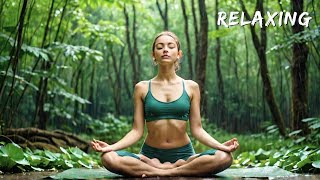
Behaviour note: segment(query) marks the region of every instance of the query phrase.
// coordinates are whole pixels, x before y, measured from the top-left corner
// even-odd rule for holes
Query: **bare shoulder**
[[[199,87],[198,83],[194,82],[196,81],[190,80],[185,80],[185,84],[186,90],[191,100],[195,97],[197,97],[199,93]]]
[[[188,89],[193,90],[191,91],[199,89],[199,87],[198,83],[194,82],[196,81],[190,80],[185,80],[186,85]]]
[[[138,82],[135,86],[135,93],[140,95],[143,96],[145,95],[148,90],[148,87],[149,81],[142,81]]]

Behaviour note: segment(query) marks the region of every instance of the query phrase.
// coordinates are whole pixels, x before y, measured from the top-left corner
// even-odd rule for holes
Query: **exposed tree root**
[[[88,152],[89,147],[89,143],[72,134],[59,130],[51,131],[43,130],[35,128],[20,128],[16,129],[6,129],[5,133],[2,135],[6,137],[7,138],[1,137],[0,140],[7,142],[10,142],[9,139],[23,147],[28,147],[32,149],[47,149],[53,151],[59,151],[59,148],[62,147],[66,148],[69,147],[77,147],[82,150],[86,152]]]

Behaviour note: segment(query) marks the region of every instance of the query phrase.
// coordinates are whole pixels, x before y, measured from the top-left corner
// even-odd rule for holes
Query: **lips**
[[[166,55],[164,55],[160,57],[164,58],[170,58],[170,56]]]

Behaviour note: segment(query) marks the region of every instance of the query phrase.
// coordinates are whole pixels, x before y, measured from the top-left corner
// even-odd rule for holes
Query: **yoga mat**
[[[256,167],[254,168],[244,168],[228,169],[224,171],[219,173],[208,177],[229,177],[250,178],[262,178],[289,177],[296,176],[298,175],[277,167]],[[54,179],[85,179],[106,178],[118,178],[123,176],[116,174],[115,174],[103,168],[99,169],[89,169],[77,168],[73,168],[64,171],[55,175],[51,176],[50,177]]]

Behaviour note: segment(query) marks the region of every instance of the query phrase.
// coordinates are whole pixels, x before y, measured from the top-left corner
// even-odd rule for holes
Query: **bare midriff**
[[[190,142],[190,140],[186,132],[187,132],[187,121],[171,119],[170,120],[166,119],[162,120],[158,120],[149,122],[146,123],[148,131],[148,133],[145,142],[148,145],[157,148],[164,149],[168,149],[180,147],[184,146]]]

